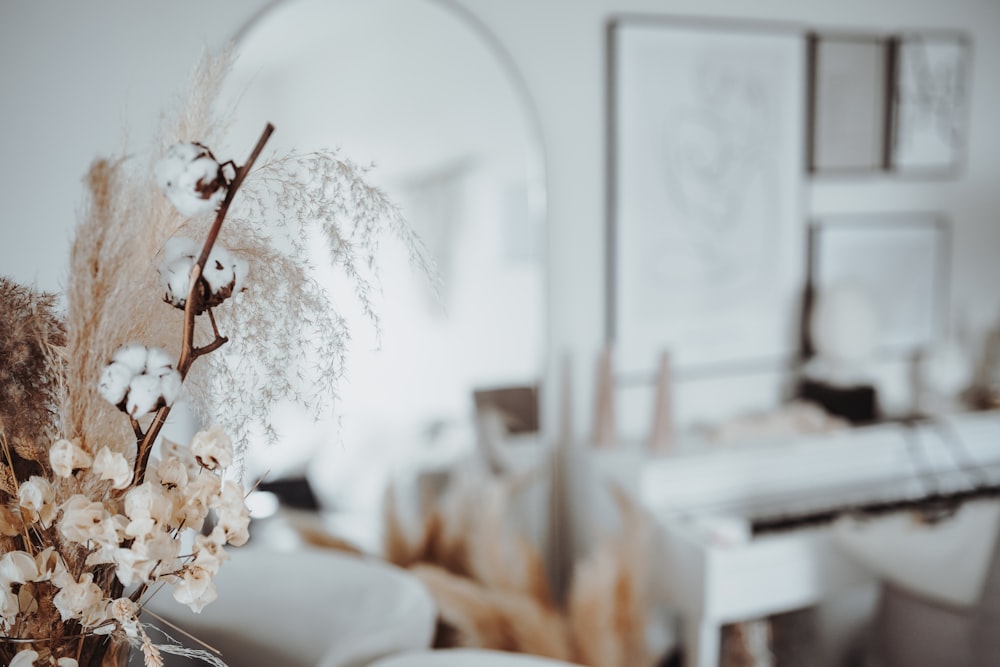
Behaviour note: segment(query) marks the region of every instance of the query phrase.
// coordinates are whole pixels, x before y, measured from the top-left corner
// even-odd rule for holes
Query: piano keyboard
[[[699,454],[663,458],[647,463],[641,481],[643,500],[661,517],[726,516],[746,520],[753,536],[823,525],[846,515],[875,515],[900,511],[921,512],[928,521],[944,517],[968,500],[1000,496],[1000,422],[995,413],[977,413],[936,421],[887,423],[778,442],[730,446]]]

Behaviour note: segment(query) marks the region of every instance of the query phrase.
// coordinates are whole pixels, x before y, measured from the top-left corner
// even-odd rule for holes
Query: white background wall
[[[577,429],[587,429],[592,388],[593,364],[603,340],[605,139],[604,24],[609,16],[626,12],[775,20],[817,29],[839,28],[884,31],[927,28],[950,28],[969,31],[974,47],[969,153],[965,171],[955,180],[902,181],[890,177],[820,182],[806,186],[805,203],[808,214],[924,210],[943,211],[952,219],[954,256],[951,284],[953,309],[964,311],[971,329],[980,332],[1000,320],[1000,208],[1000,132],[995,119],[1000,118],[1000,92],[997,65],[1000,61],[1000,3],[974,0],[945,3],[932,0],[848,0],[836,3],[819,0],[758,0],[752,3],[729,0],[627,0],[523,1],[464,0],[499,36],[521,67],[540,114],[548,164],[549,220],[550,335],[552,374],[560,354],[570,354],[574,368]],[[769,401],[775,377],[727,379],[722,389],[752,404],[755,396]]]
[[[948,214],[954,224],[953,309],[963,311],[972,330],[981,333],[1000,318],[1000,220],[1000,130],[1000,99],[996,63],[1000,63],[1000,4],[993,0],[758,0],[752,3],[728,0],[459,0],[494,32],[520,68],[538,112],[547,162],[549,221],[549,377],[553,377],[560,357],[568,355],[574,366],[577,429],[587,428],[593,366],[604,332],[605,20],[617,13],[648,13],[780,20],[808,27],[885,30],[950,28],[968,31],[974,46],[969,154],[964,172],[954,181],[905,181],[884,178],[811,184],[805,193],[808,214],[934,209]],[[178,1],[165,3],[102,0],[88,3],[11,1],[0,4],[0,147],[0,190],[5,208],[0,236],[0,271],[47,289],[59,289],[71,230],[82,191],[81,179],[91,159],[118,149],[123,126],[131,129],[132,146],[140,146],[153,130],[157,114],[182,86],[203,45],[218,47],[263,5],[263,0]],[[774,377],[743,380],[744,393],[754,393],[757,381],[772,387]],[[551,424],[556,404],[550,383],[546,413]]]

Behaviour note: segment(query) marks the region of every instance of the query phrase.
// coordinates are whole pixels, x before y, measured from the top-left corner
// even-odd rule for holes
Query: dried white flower
[[[169,532],[162,530],[154,530],[134,540],[130,546],[116,549],[112,558],[116,568],[116,575],[123,585],[128,586],[141,582],[148,583],[154,579],[154,571],[165,572],[172,572],[180,568],[180,541]]]
[[[175,458],[182,462],[187,469],[189,473],[197,473],[200,468],[192,455],[189,447],[170,440],[169,438],[163,437],[160,447],[162,460],[166,460],[171,458]]]
[[[62,558],[55,548],[50,546],[35,556],[35,561],[38,574],[34,581],[51,581],[58,587],[63,587],[68,583],[72,581],[72,576],[68,571]]]
[[[189,478],[188,467],[180,458],[174,456],[169,456],[158,462],[154,465],[150,465],[147,470],[150,478],[158,482],[162,486],[169,490],[178,487],[186,487]]]
[[[23,584],[29,581],[35,581],[39,574],[35,559],[29,554],[23,551],[12,551],[5,554],[0,559],[0,583],[6,586],[15,583]]]
[[[76,659],[67,657],[57,658],[56,667],[79,667],[79,663]]]
[[[198,464],[207,469],[213,471],[228,467],[233,461],[233,448],[231,440],[223,428],[218,425],[213,425],[209,429],[196,433],[191,441],[190,448],[191,452]]]
[[[190,477],[188,484],[183,489],[183,500],[177,508],[176,522],[196,531],[200,531],[209,513],[210,503],[221,491],[222,480],[219,476],[199,468],[199,473]]]
[[[205,568],[213,575],[217,574],[222,562],[229,559],[229,555],[225,551],[223,547],[226,542],[226,533],[223,527],[216,526],[209,535],[196,535],[193,550],[195,558],[192,564]]]
[[[112,618],[119,623],[128,636],[133,637],[139,636],[139,623],[138,618],[139,608],[137,604],[128,598],[123,597],[112,601],[109,607],[109,613]]]
[[[167,527],[173,514],[173,504],[161,486],[148,480],[130,490],[125,496],[124,509],[127,516],[131,521],[126,530],[126,534],[133,537],[142,537],[152,532],[155,527]]]
[[[102,447],[95,457],[91,469],[93,474],[97,475],[100,479],[112,481],[112,489],[123,489],[129,486],[133,477],[133,471],[124,455],[119,452],[113,452],[107,447]]]
[[[152,561],[130,548],[120,548],[114,551],[112,563],[114,563],[116,576],[122,585],[127,587],[148,581],[153,569],[157,565],[156,561]]]
[[[83,543],[90,541],[103,543],[112,542],[117,543],[117,532],[109,514],[102,503],[98,501],[92,501],[87,496],[80,494],[74,494],[62,505],[62,516],[59,521],[58,525],[60,533],[67,539],[74,542]]]
[[[239,485],[229,479],[224,483],[221,493],[209,504],[216,510],[218,517],[218,527],[224,531],[228,543],[235,546],[241,546],[249,540],[249,510],[246,505],[243,490]]]
[[[174,599],[181,603],[186,605],[196,613],[200,612],[205,606],[217,598],[217,592],[210,572],[201,566],[190,566],[184,568],[179,582],[174,585],[173,594]]]
[[[31,476],[27,482],[23,482],[18,490],[18,500],[20,508],[32,520],[39,520],[44,526],[50,525],[56,514],[55,497],[55,492],[51,483],[46,478],[38,476]]]
[[[0,624],[4,629],[8,629],[15,622],[20,609],[18,597],[11,592],[9,584],[4,584],[0,586]]]
[[[60,614],[62,620],[77,619],[87,628],[107,619],[103,607],[103,593],[100,587],[93,582],[93,573],[83,573],[76,582],[67,583],[53,598],[53,602]]]
[[[175,571],[181,567],[180,556],[181,543],[172,533],[165,530],[153,530],[132,541],[131,546],[116,549],[112,557],[119,582],[126,586],[142,582],[148,583],[154,579],[154,570],[162,573]]]
[[[75,469],[88,469],[93,461],[90,454],[81,447],[78,440],[59,439],[55,442],[50,449],[49,455],[51,467],[58,477],[69,478]]]
[[[216,211],[224,198],[228,189],[228,182],[219,163],[205,146],[197,143],[182,143],[172,145],[155,165],[155,176],[157,183],[174,206],[182,215],[191,217]]]

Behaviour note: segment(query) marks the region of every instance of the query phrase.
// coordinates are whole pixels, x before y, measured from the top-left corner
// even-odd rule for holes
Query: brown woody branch
[[[235,174],[204,243],[201,253],[191,270],[188,295],[184,311],[182,347],[177,369],[184,380],[194,360],[221,347],[228,340],[220,335],[213,321],[214,341],[198,349],[194,344],[195,318],[200,311],[203,298],[207,291],[207,284],[201,276],[218,236],[233,198],[260,154],[274,129],[273,125],[268,123],[245,164],[235,170]],[[171,406],[163,406],[158,409],[147,431],[139,437],[141,431],[137,430],[137,447],[132,486],[142,484],[153,445],[169,414]]]

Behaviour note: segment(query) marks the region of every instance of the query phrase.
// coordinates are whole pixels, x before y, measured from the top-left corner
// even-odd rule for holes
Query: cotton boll
[[[162,158],[158,161],[154,168],[154,174],[157,184],[161,189],[166,190],[176,187],[188,164],[197,159],[203,154],[204,149],[197,144],[182,142],[169,147]]]
[[[181,258],[187,258],[193,261],[197,258],[200,253],[200,246],[195,240],[188,237],[173,237],[166,242],[163,251],[163,264],[169,264]]]
[[[180,309],[185,308],[190,286],[190,272],[195,260],[187,257],[181,257],[166,265],[161,265],[159,272],[164,292],[164,301]]]
[[[171,368],[169,371],[159,376],[159,391],[161,399],[166,406],[172,406],[178,399],[181,393],[183,382],[179,372]]]
[[[172,355],[162,348],[154,347],[148,349],[145,366],[145,372],[155,376],[161,376],[173,371],[175,361]]]
[[[234,255],[224,247],[216,246],[213,250],[207,262],[203,272],[203,277],[209,286],[210,294],[207,305],[211,307],[219,305],[243,287],[248,271],[247,263],[241,258]]]
[[[210,255],[203,272],[203,276],[208,283],[213,296],[227,289],[231,291],[236,279],[234,259],[227,249],[216,246]]]
[[[207,148],[195,143],[178,143],[168,149],[164,156],[156,165],[154,172],[157,183],[174,206],[183,215],[191,217],[216,211],[227,193],[228,184],[220,166]]]
[[[99,380],[98,389],[102,397],[113,405],[119,405],[124,399],[129,387],[132,378],[135,374],[131,368],[122,363],[114,362],[105,367]]]
[[[131,343],[131,344],[121,347],[113,354],[112,361],[123,365],[130,369],[134,375],[142,372],[146,365],[147,350],[144,345],[137,343]]]
[[[161,385],[160,380],[157,376],[143,374],[133,377],[125,401],[125,410],[133,419],[155,411],[161,399]]]
[[[161,284],[164,290],[164,301],[182,310],[186,304],[190,283],[190,273],[199,252],[198,244],[192,239],[185,237],[173,237],[164,246],[162,258],[158,268]]]

